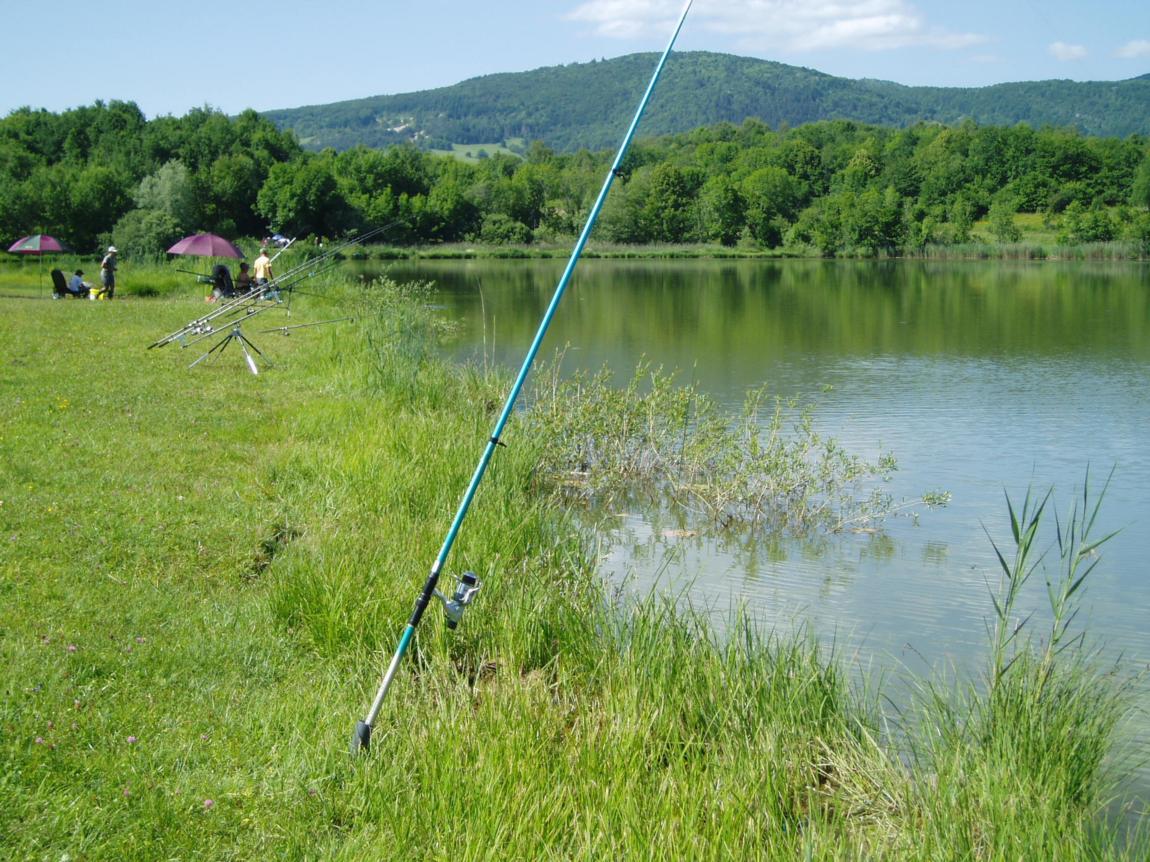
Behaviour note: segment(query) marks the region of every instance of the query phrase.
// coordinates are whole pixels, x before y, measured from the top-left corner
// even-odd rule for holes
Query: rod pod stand
[[[619,175],[625,155],[692,4],[693,0],[688,0],[665,49],[660,58],[590,213],[523,362],[489,440],[479,461],[442,546],[386,671],[374,700],[365,718],[357,723],[351,741],[350,749],[353,756],[369,748],[372,727],[400,664],[410,644],[424,611],[434,595],[440,574],[496,448],[501,445],[500,438],[548,329],[606,199],[614,178]]]
[[[242,333],[240,322],[236,321],[229,332],[215,345],[188,366],[193,367],[213,355],[221,355],[230,343],[234,341],[239,345],[249,369],[253,375],[258,375],[258,368],[251,352],[252,351],[259,355],[261,359],[266,359],[258,347]]]

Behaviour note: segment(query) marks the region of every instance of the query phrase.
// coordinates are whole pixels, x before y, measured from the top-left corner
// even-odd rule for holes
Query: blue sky
[[[154,0],[106,0],[102,3],[59,0],[19,34],[8,24],[0,54],[0,116],[23,104],[57,111],[103,99],[134,100],[150,117],[207,105],[232,113],[321,103],[445,86],[469,77],[662,49],[684,0],[498,0],[494,3],[429,0],[248,3],[202,0],[179,11]],[[1058,0],[1010,2],[980,0],[696,0],[677,47],[766,58],[852,78],[879,78],[915,85],[968,86],[1036,79],[1117,80],[1150,73],[1150,0]]]

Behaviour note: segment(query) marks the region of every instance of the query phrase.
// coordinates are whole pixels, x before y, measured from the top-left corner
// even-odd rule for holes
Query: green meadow
[[[455,546],[448,578],[470,568],[485,585],[456,632],[447,632],[432,606],[375,726],[371,753],[354,759],[347,751],[493,424],[509,381],[498,373],[443,364],[435,346],[441,330],[417,288],[385,282],[312,284],[291,310],[261,315],[246,330],[271,361],[251,376],[235,349],[190,369],[200,350],[146,345],[203,313],[202,292],[164,269],[122,270],[123,301],[42,300],[32,266],[0,271],[0,517],[0,857],[23,860],[284,859],[382,860],[823,859],[960,860],[1145,859],[1150,845],[1115,809],[1125,752],[1117,728],[1128,709],[1122,672],[1093,666],[1090,653],[1055,630],[1032,641],[1008,625],[1034,558],[1031,525],[1048,516],[1031,504],[1011,512],[1016,545],[1002,549],[1002,593],[986,606],[992,663],[979,679],[918,680],[913,705],[894,712],[876,691],[854,685],[841,662],[805,637],[781,640],[735,610],[722,632],[671,597],[626,601],[594,575],[594,537],[567,515],[544,480],[547,447],[513,420]],[[1061,621],[1069,617],[1094,551],[1087,505],[1062,556]],[[279,336],[258,329],[346,316],[355,320]]]

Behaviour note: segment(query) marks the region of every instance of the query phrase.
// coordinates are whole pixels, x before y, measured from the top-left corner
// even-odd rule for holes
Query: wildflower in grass
[[[138,742],[138,738],[133,735],[128,735],[127,740],[128,744],[134,744]]]
[[[37,736],[34,741],[34,744],[41,745],[45,744],[45,739],[41,736]]]
[[[215,803],[210,797],[204,800],[203,806],[205,810],[209,810],[213,808]]]
[[[138,644],[141,644],[146,643],[146,638],[142,636],[136,636],[134,641]]]
[[[66,648],[67,652],[71,653],[75,653],[78,649],[77,645],[73,644],[69,644]]]
[[[123,787],[122,795],[125,797],[129,797],[131,794],[130,795],[130,790],[128,786]]]

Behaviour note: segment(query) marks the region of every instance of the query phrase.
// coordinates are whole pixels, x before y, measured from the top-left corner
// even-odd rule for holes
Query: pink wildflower
[[[209,810],[214,807],[214,801],[209,798],[204,800],[203,807],[204,805],[205,810]]]

